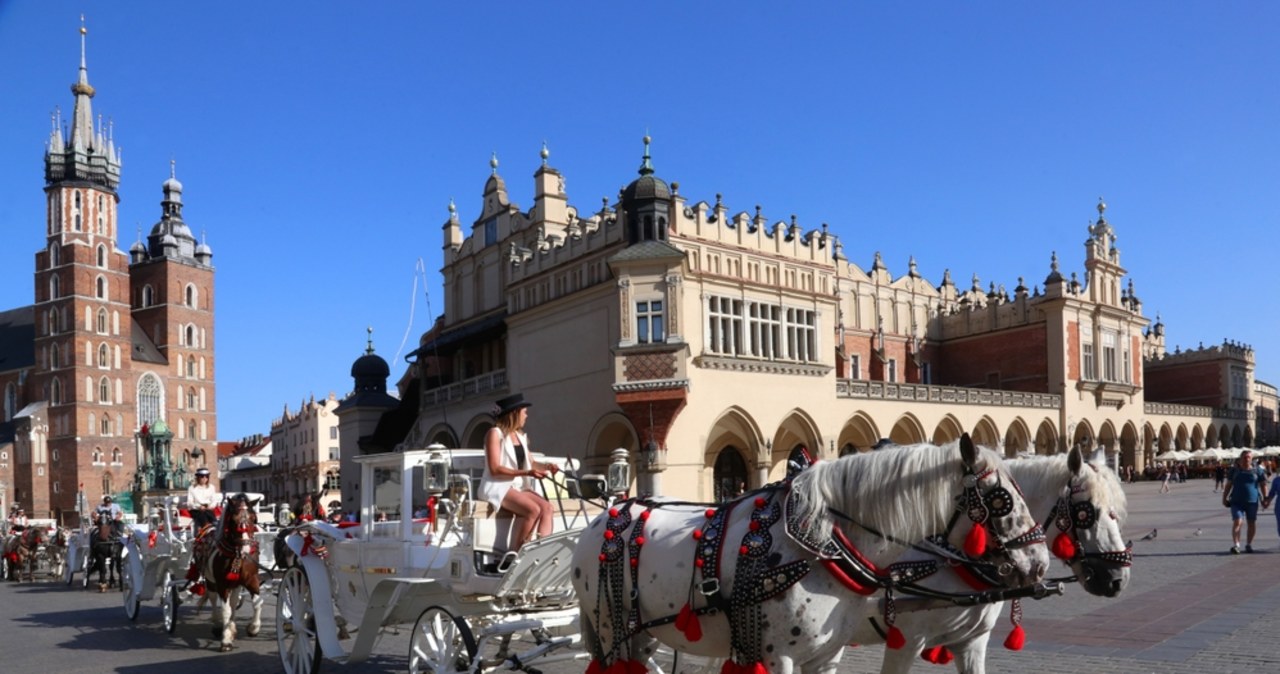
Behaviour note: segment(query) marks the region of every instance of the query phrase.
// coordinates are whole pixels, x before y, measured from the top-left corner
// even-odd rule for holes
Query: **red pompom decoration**
[[[190,589],[191,593],[197,596],[204,596],[206,590],[205,586],[201,582],[196,584],[192,585]]]
[[[234,583],[240,581],[240,575],[235,572],[230,572],[226,574],[226,581]]]
[[[684,634],[686,639],[691,642],[699,641],[703,635],[698,615],[692,609],[690,604],[686,603],[682,608],[677,617],[675,623],[676,628]]]
[[[749,551],[748,546],[744,545],[740,547],[739,552],[740,555],[746,555]]]
[[[700,540],[702,537],[702,531],[700,530],[695,529],[692,533],[692,537],[696,540]]]
[[[640,516],[639,516],[642,521],[647,521],[651,515],[651,511],[647,510],[641,512]]]
[[[606,540],[610,540],[614,538],[615,534],[613,530],[606,530],[603,535]]]
[[[645,538],[642,536],[638,536],[635,541],[636,546],[643,546],[645,542]]]
[[[906,642],[905,637],[900,629],[896,626],[890,626],[886,636],[886,646],[891,649],[897,650],[902,648]]]
[[[637,659],[634,659],[626,661],[626,670],[627,674],[646,674],[648,671],[643,661]]]
[[[933,664],[940,664],[942,647],[940,646],[933,646],[935,647],[925,649],[921,654],[922,659]]]
[[[766,504],[766,500],[762,497],[757,497],[754,502],[755,506],[758,508],[763,508]]]
[[[638,558],[631,558],[630,561],[630,565],[633,567],[638,567]]]
[[[607,560],[607,556],[603,553],[601,553],[598,558],[600,562],[604,562]]]
[[[1069,561],[1076,556],[1076,550],[1073,540],[1064,532],[1060,532],[1055,538],[1052,544],[1051,551],[1057,557],[1065,561]]]
[[[694,562],[695,567],[699,568],[703,567],[705,563],[703,559],[701,558],[697,558]]]
[[[944,665],[948,664],[954,660],[954,655],[949,649],[944,646],[940,647],[939,658],[938,664]]]
[[[759,530],[760,526],[760,522],[756,520],[752,520],[749,525],[750,531],[755,531]]]
[[[611,508],[609,511],[609,514],[611,518],[615,518],[619,515],[619,511],[615,508]]]
[[[979,557],[986,551],[987,545],[987,533],[985,527],[981,524],[975,523],[966,537],[964,545],[964,552],[971,557]]]
[[[601,663],[598,659],[592,659],[588,665],[586,669],[585,674],[603,674]]]
[[[626,662],[620,659],[613,661],[615,662],[606,669],[606,674],[626,674]]]
[[[1009,650],[1014,651],[1018,651],[1022,649],[1025,643],[1025,631],[1021,625],[1016,625],[1004,642],[1004,647]]]
[[[762,662],[758,661],[750,668],[751,674],[769,674],[768,671]]]
[[[716,512],[715,508],[708,508],[705,512],[705,518],[711,518],[715,516]]]
[[[739,670],[739,665],[731,659],[727,659],[723,664],[719,674],[738,674]]]

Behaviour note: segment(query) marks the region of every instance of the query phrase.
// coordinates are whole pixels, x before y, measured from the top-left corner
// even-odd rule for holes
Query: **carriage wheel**
[[[316,631],[313,599],[310,585],[301,566],[288,569],[281,581],[277,592],[276,627],[278,650],[283,671],[287,674],[314,674],[320,670],[322,652]]]
[[[90,584],[90,574],[93,568],[93,563],[92,550],[89,555],[87,554],[82,565],[83,574],[82,583],[82,588],[87,590]]]
[[[414,674],[440,674],[469,671],[477,649],[474,637],[465,620],[440,607],[431,607],[422,612],[417,620],[411,638],[409,654],[409,673]]]
[[[140,610],[140,594],[136,586],[138,581],[133,576],[130,566],[125,565],[121,571],[121,584],[123,592],[125,613],[130,621],[136,621]]]
[[[178,600],[178,589],[173,580],[173,576],[171,572],[166,572],[164,578],[162,602],[163,618],[163,625],[166,633],[171,634],[175,633],[178,622],[177,616]]]

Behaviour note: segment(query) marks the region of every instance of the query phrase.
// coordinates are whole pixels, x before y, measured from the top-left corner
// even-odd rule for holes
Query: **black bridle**
[[[1075,495],[1085,492],[1081,486],[1072,485],[1069,481],[1062,494],[1055,503],[1046,522],[1051,521],[1059,531],[1070,536],[1073,544],[1074,555],[1065,561],[1070,564],[1088,561],[1115,568],[1125,568],[1131,566],[1133,558],[1131,541],[1124,550],[1087,552],[1079,534],[1080,529],[1092,529],[1099,521],[1099,509],[1089,500],[1075,501]]]

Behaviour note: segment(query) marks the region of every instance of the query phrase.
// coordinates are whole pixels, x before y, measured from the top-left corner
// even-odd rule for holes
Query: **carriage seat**
[[[467,512],[463,515],[471,521],[472,543],[473,548],[476,552],[494,553],[499,556],[513,548],[514,516],[511,512],[496,507],[484,501],[468,501],[465,506]]]

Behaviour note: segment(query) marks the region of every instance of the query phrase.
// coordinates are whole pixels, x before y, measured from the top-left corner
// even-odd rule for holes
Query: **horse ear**
[[[962,433],[960,440],[960,448],[963,462],[968,468],[972,469],[976,466],[978,452],[968,433]]]
[[[1072,446],[1068,453],[1068,466],[1072,475],[1079,475],[1083,467],[1084,461],[1083,453],[1078,446]]]
[[[1089,463],[1095,463],[1106,464],[1106,451],[1104,446],[1100,445],[1094,451],[1089,459]]]

